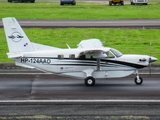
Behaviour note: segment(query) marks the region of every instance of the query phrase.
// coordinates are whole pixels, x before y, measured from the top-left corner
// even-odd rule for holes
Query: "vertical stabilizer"
[[[6,38],[8,45],[9,51],[10,53],[14,53],[25,52],[34,51],[34,49],[31,43],[21,27],[15,18],[8,17],[10,18],[4,18],[2,19],[4,28],[5,30]]]

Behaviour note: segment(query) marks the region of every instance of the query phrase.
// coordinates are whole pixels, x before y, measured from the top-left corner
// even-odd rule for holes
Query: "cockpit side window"
[[[107,54],[107,58],[115,58],[115,56],[109,51],[105,54]]]
[[[117,57],[121,57],[123,54],[119,51],[114,49],[110,49],[111,52]]]

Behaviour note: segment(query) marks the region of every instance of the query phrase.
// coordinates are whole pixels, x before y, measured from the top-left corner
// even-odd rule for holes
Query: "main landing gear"
[[[86,86],[94,86],[95,84],[95,80],[93,76],[92,78],[92,73],[95,71],[92,69],[89,69],[82,71],[85,72],[87,77],[84,79],[84,82]]]
[[[86,75],[87,76],[84,80],[85,85],[88,86],[94,86],[95,84],[95,79],[96,78],[92,77],[92,73],[95,71],[92,69],[85,69],[87,70],[83,70],[83,71]],[[100,59],[97,59],[97,71],[100,71]]]
[[[86,86],[94,86],[95,84],[95,79],[91,76],[90,76],[84,79],[84,81]]]

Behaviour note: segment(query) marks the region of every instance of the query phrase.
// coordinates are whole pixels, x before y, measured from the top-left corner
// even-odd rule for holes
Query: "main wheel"
[[[34,3],[36,1],[34,0],[30,0],[31,3]]]
[[[60,4],[60,5],[64,5],[61,1]]]
[[[88,86],[94,86],[95,84],[95,79],[94,78],[90,76],[90,77],[85,78],[84,82],[85,80],[85,85]]]
[[[112,6],[112,2],[110,1],[109,0],[109,5]]]
[[[122,0],[121,5],[124,5],[124,2]]]
[[[135,81],[135,82],[137,85],[141,85],[143,82],[143,80],[140,76],[138,81],[137,77],[136,76]]]
[[[19,4],[20,3],[24,2],[22,0],[18,0]]]
[[[131,5],[135,5],[136,4],[132,2]]]
[[[72,5],[76,5],[76,4],[75,0],[72,4]]]

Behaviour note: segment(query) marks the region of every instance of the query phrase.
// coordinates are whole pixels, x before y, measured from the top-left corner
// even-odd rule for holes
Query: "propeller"
[[[151,69],[151,65],[152,59],[151,60],[152,48],[152,43],[150,41],[150,52],[149,65],[149,72],[151,77],[151,71],[152,73]]]
[[[151,63],[157,61],[158,59],[152,56],[152,43],[150,41],[150,51],[149,64],[149,72],[151,77],[152,69],[151,70],[152,66]]]

